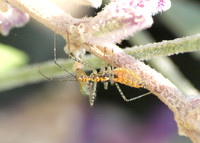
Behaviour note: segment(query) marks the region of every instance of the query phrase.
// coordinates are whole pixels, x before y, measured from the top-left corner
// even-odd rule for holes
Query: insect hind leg
[[[139,96],[128,99],[126,97],[117,83],[115,83],[116,86],[121,96],[124,100],[124,101],[128,102],[136,100],[141,98],[152,93],[153,92],[148,92]]]

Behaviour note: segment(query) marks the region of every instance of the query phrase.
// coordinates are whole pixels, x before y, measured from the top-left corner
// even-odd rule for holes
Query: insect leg
[[[124,100],[124,101],[128,102],[136,100],[143,97],[152,93],[153,92],[150,92],[143,94],[139,96],[128,99],[126,97],[117,83],[115,83],[116,86],[121,96]]]
[[[104,64],[105,61],[103,59],[102,64],[102,66],[100,72],[101,75],[103,75],[107,74]],[[104,89],[107,90],[108,88],[108,82],[104,82]],[[104,56],[105,58],[106,51],[106,47],[104,47]]]
[[[107,90],[108,88],[108,82],[104,82],[104,89]]]
[[[105,74],[107,74],[104,66],[102,66],[99,73],[100,76],[105,76]],[[108,88],[108,82],[104,82],[103,85],[104,83],[104,89],[107,90]]]
[[[114,83],[114,58],[113,60],[114,54],[114,50],[112,48],[112,59],[111,72],[111,79],[110,80],[112,86]]]
[[[67,70],[59,64],[57,63],[56,50],[56,33],[54,33],[54,62],[57,66],[71,75],[76,78],[76,76],[72,73]]]
[[[54,63],[60,68],[74,77],[75,77],[76,80],[76,76],[74,74],[67,70],[59,64],[57,63],[56,52],[56,33],[54,33]],[[53,81],[69,81],[69,79],[54,79],[49,77],[45,75],[41,72],[39,67],[38,66],[38,71],[42,76],[48,80]]]
[[[89,84],[90,88],[90,93],[89,98],[90,106],[92,107],[94,105],[95,97],[96,99],[96,94],[97,82],[92,82]]]

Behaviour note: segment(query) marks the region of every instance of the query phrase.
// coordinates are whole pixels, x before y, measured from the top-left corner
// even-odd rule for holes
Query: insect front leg
[[[90,106],[93,107],[96,96],[96,94],[97,82],[91,82],[89,83],[90,89],[90,93],[89,98]]]
[[[110,67],[112,66],[108,66],[107,69],[107,73],[108,73],[111,85],[114,85],[115,81],[114,80],[114,74],[113,70],[115,70]]]

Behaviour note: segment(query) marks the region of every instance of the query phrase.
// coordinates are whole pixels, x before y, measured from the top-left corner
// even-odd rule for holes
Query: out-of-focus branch
[[[180,53],[191,52],[200,50],[200,34],[196,34],[196,35],[189,36],[173,40],[165,41],[157,43],[151,43],[147,45],[143,45],[130,48],[127,48],[123,51],[129,55],[131,55],[135,57],[136,59],[145,60],[151,59],[160,56],[168,56]],[[145,57],[145,59],[144,59],[140,57]]]
[[[65,72],[65,71],[61,69],[52,61],[48,61],[48,62],[41,63],[39,64],[29,65],[22,68],[12,70],[12,71],[2,74],[2,76],[0,76],[0,92],[12,89],[17,87],[21,87],[25,85],[40,82],[46,80],[38,71],[38,67],[40,71],[41,72],[51,78],[59,78],[59,77],[63,79],[66,78],[67,81],[69,78],[69,74]],[[90,55],[91,56],[86,56],[84,59],[84,61],[92,65],[96,68],[100,67],[102,63],[101,63],[100,59]],[[74,61],[70,60],[72,59],[65,60],[67,59],[58,59],[57,61],[60,65],[64,67],[71,72],[72,72],[72,69]],[[91,70],[87,68],[83,70]],[[71,78],[74,80],[76,79]]]

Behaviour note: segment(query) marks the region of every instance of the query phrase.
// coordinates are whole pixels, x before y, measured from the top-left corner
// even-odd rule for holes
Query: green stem
[[[200,34],[195,34],[197,35],[194,35],[182,38],[174,39],[176,40],[165,41],[157,43],[153,43],[130,48],[126,48],[124,51],[129,55],[131,55],[137,59],[144,60],[146,60],[162,56],[168,56],[180,53],[196,51],[200,50]]]
[[[42,73],[47,76],[51,78],[60,77],[65,78],[62,76],[69,76],[69,74],[64,71],[57,66],[53,61],[50,61],[42,63],[26,66],[22,68],[14,70],[8,73],[4,73],[1,77],[0,75],[0,91],[5,91],[14,88],[23,86],[32,83],[40,82],[46,80],[48,80],[42,76],[38,71],[38,67]],[[101,61],[94,56],[88,56],[84,58],[84,61],[92,65],[94,65],[94,68],[97,68],[101,66]],[[74,61],[70,59],[69,60],[59,59],[57,62],[67,70],[71,72],[73,72],[72,69]],[[85,68],[85,70],[88,70],[88,68]]]
[[[158,58],[154,58],[148,61],[149,64],[159,72],[161,73],[177,86],[179,90],[180,90],[187,96],[195,95],[199,95],[200,93],[193,85],[182,73],[179,69],[173,62],[169,57],[162,57]],[[130,38],[129,41],[133,43],[130,44],[137,43],[137,45],[141,44],[152,43],[154,42],[154,40],[148,32],[142,31],[138,33],[135,36]],[[200,52],[196,52],[192,55],[199,53]]]

